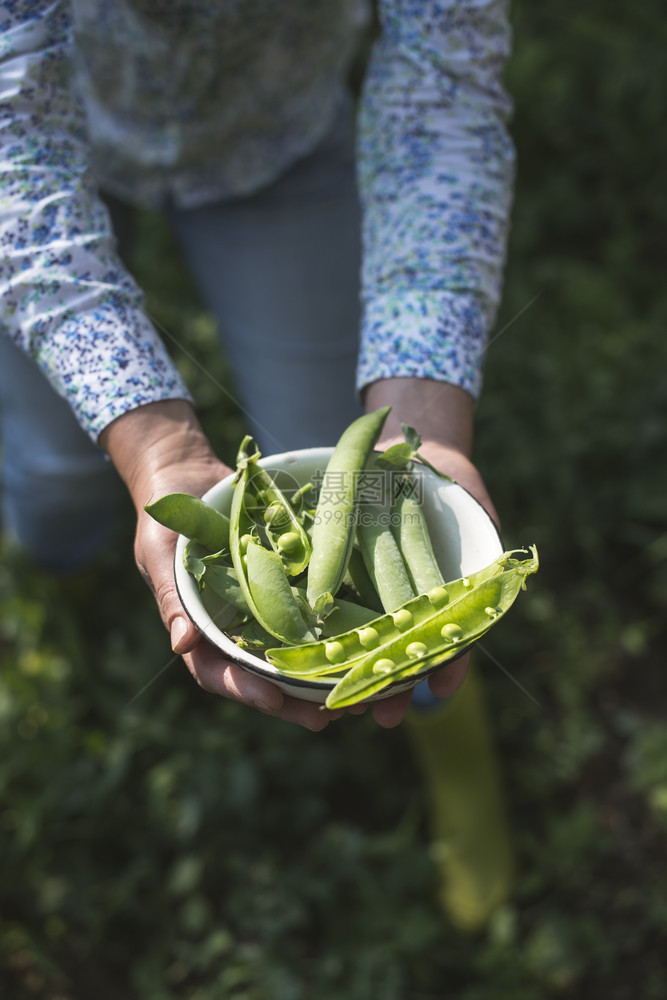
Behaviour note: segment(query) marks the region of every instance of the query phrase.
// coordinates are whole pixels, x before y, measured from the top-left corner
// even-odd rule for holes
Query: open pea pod
[[[260,456],[251,437],[247,436],[240,446],[237,462],[237,468],[241,477],[245,511],[250,522],[254,522],[258,533],[262,534],[280,558],[287,574],[294,578],[304,571],[308,564],[312,550],[311,541],[293,506],[278,487],[269,473],[257,463]]]
[[[308,642],[316,639],[316,635],[305,620],[300,603],[293,593],[281,558],[274,550],[263,546],[258,538],[258,529],[252,514],[254,507],[254,492],[247,487],[253,468],[253,462],[240,462],[232,500],[230,515],[230,545],[232,560],[243,595],[253,616],[262,628],[280,641],[291,644]]]
[[[333,637],[330,632],[324,640],[299,646],[270,649],[267,654],[269,661],[284,672],[299,677],[317,677],[347,669],[373,649],[380,649],[401,636],[408,636],[406,644],[416,630],[429,621],[444,607],[452,607],[464,596],[482,583],[517,565],[533,566],[533,559],[517,560],[514,552],[506,552],[487,566],[466,577],[448,582],[445,587],[436,587],[428,594],[415,597],[396,610],[371,619],[360,628],[356,626]]]
[[[402,669],[423,669],[427,659],[430,666],[433,655],[442,661],[457,655],[459,651],[486,631],[506,612],[524,583],[525,577],[538,569],[537,553],[533,547],[529,558],[517,559],[514,552],[503,553],[497,560],[467,577],[448,582],[446,587],[436,587],[429,594],[416,597],[394,612],[380,616],[359,627],[315,643],[267,650],[267,659],[283,672],[291,676],[315,679],[351,671],[370,664],[372,684],[380,684],[378,690],[397,679],[396,674]],[[371,667],[380,660],[392,660],[391,674],[382,677]],[[407,663],[403,655],[395,659],[411,646]],[[378,669],[389,668],[387,662]],[[419,663],[414,655],[419,652]]]
[[[325,620],[323,632],[324,640],[295,647],[269,648],[267,658],[284,673],[293,677],[316,679],[343,674],[365,661],[371,650],[378,654],[397,639],[402,639],[406,646],[420,635],[420,629],[427,625],[449,601],[448,593],[442,588],[436,588],[428,595],[420,595],[390,614],[360,622],[344,633],[334,634]],[[456,607],[460,594],[448,609]]]
[[[537,553],[533,546],[531,558],[523,560],[509,559],[496,575],[473,586],[455,601],[445,606],[429,619],[361,659],[349,669],[328,695],[326,705],[331,709],[348,707],[377,694],[395,682],[412,678],[455,657],[465,648],[488,632],[508,611],[525,585],[526,576],[538,570]]]

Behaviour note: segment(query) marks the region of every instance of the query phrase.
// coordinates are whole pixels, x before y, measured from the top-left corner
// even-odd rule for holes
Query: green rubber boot
[[[457,695],[432,709],[420,710],[412,707],[407,715],[408,730],[417,762],[422,770],[430,805],[430,831],[432,856],[440,874],[439,898],[449,918],[460,929],[475,931],[484,927],[493,913],[511,894],[514,878],[514,860],[511,839],[501,785],[499,769],[484,703],[481,682],[473,666]]]

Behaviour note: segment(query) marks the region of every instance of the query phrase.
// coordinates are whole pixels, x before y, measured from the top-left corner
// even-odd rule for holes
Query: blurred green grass
[[[131,523],[125,525],[126,542],[88,573],[59,584],[5,550],[0,573],[0,825],[3,847],[0,941],[0,991],[13,1000],[173,1000],[339,1000],[536,1000],[565,997],[617,1000],[665,997],[667,781],[664,648],[667,595],[667,376],[664,147],[665,23],[657,0],[638,5],[514,3],[515,51],[509,71],[519,169],[505,296],[487,361],[485,387],[478,414],[476,455],[503,518],[507,545],[537,542],[543,568],[508,620],[485,645],[538,701],[532,701],[478,653],[504,768],[520,865],[516,894],[484,932],[470,938],[453,929],[437,905],[426,831],[427,806],[403,730],[381,732],[366,718],[345,720],[316,737],[199,692],[171,652],[151,599],[131,564]],[[215,326],[200,304],[161,219],[144,215],[133,262],[156,319],[189,348],[174,353],[198,401],[204,426],[224,459],[232,461],[243,427],[228,370],[215,348]]]

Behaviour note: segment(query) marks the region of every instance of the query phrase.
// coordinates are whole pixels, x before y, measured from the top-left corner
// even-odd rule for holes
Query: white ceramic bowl
[[[417,466],[414,472],[423,478],[423,504],[434,550],[445,579],[452,580],[472,573],[490,564],[502,553],[503,547],[497,528],[487,512],[467,491],[457,484],[441,479],[425,467]],[[175,557],[175,579],[181,602],[188,615],[203,635],[229,659],[273,682],[286,693],[304,700],[323,703],[336,680],[301,680],[285,676],[275,667],[253,653],[239,647],[223,630],[224,604],[216,595],[209,591],[200,592],[196,582],[183,566],[183,556],[187,539],[179,535]],[[258,463],[273,474],[280,488],[288,489],[321,479],[333,448],[311,448],[265,457]],[[233,473],[211,488],[202,498],[227,516],[230,512],[234,477]],[[393,683],[377,697],[384,697],[412,687],[417,681],[412,680]]]

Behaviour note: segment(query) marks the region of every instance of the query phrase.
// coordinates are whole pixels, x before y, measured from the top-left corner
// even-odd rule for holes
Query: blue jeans
[[[354,390],[359,316],[360,221],[354,174],[354,153],[351,120],[346,114],[316,151],[298,163],[276,183],[250,197],[191,210],[170,209],[168,214],[206,306],[214,313],[236,381],[236,392],[264,455],[293,448],[334,443],[347,424],[361,412]],[[53,570],[69,570],[87,562],[108,543],[123,492],[115,471],[99,449],[77,425],[67,404],[55,393],[35,364],[0,332],[0,421],[3,443],[2,487],[4,524],[39,563]]]

